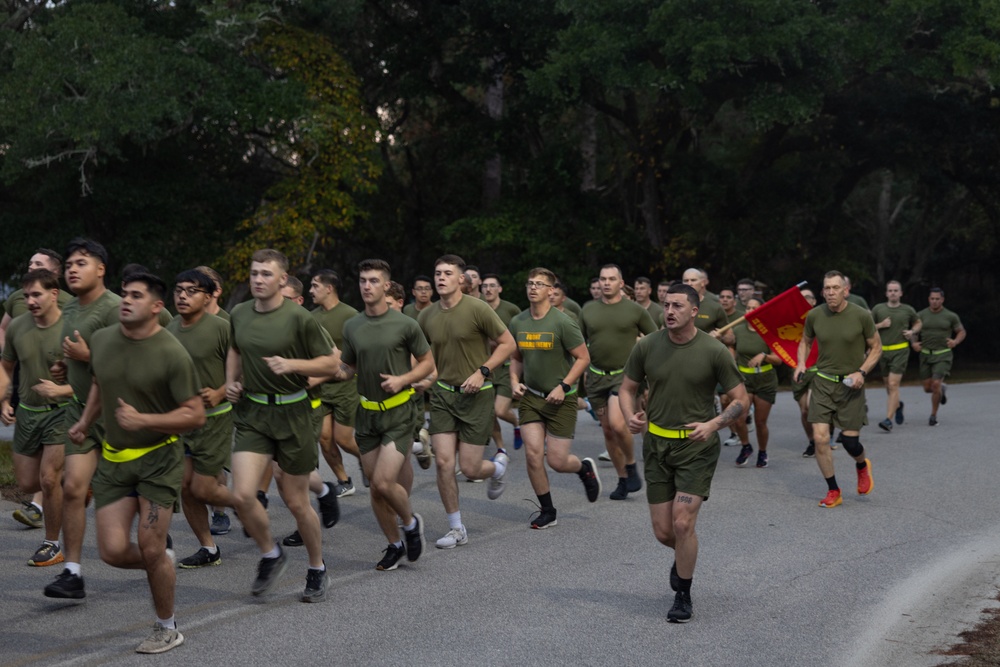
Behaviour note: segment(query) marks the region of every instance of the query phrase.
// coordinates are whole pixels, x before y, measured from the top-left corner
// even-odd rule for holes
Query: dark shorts
[[[512,398],[512,390],[510,378],[510,363],[506,362],[491,374],[491,379],[496,395],[505,397],[509,399]]]
[[[773,404],[775,404],[778,386],[777,373],[773,370],[762,373],[754,374],[741,373],[746,390],[749,394]]]
[[[948,377],[952,366],[953,358],[953,352],[949,350],[940,354],[925,354],[921,352],[920,356],[919,376],[921,380],[932,379],[944,379]]]
[[[180,496],[184,470],[183,462],[184,456],[182,444],[178,441],[159,448],[131,461],[118,463],[110,461],[100,456],[92,484],[95,505],[97,509],[131,495],[137,495],[157,505],[179,511],[178,500]]]
[[[868,423],[866,401],[864,389],[858,390],[851,389],[842,383],[829,380],[817,375],[812,382],[812,391],[807,419],[811,423],[825,423],[844,430],[858,430]]]
[[[468,394],[451,391],[435,386],[431,395],[430,410],[430,434],[457,432],[460,442],[484,446],[488,443],[491,436],[494,418],[494,392],[492,388],[473,394]]]
[[[804,373],[801,381],[797,383],[794,379],[794,369],[791,383],[792,387],[793,399],[798,403],[802,398],[808,392],[815,377],[815,371],[808,370]]]
[[[194,471],[201,475],[214,477],[223,470],[229,468],[233,443],[233,423],[232,410],[207,417],[204,426],[192,432],[182,436],[186,453],[190,456]]]
[[[573,439],[575,434],[575,428],[577,417],[576,393],[573,393],[566,397],[562,404],[556,405],[547,403],[545,399],[534,394],[529,391],[521,398],[518,413],[518,420],[521,425],[532,423],[542,423],[548,435],[564,439]]]
[[[354,377],[343,382],[333,382],[324,384],[322,396],[324,414],[332,414],[334,421],[341,425],[353,428],[355,424],[356,411],[360,400],[357,388],[357,379]]]
[[[884,379],[890,374],[904,375],[907,367],[910,351],[909,347],[900,350],[884,351],[879,360],[880,371]]]
[[[48,408],[26,407],[19,404],[15,412],[16,419],[12,447],[12,451],[18,454],[26,456],[34,456],[41,453],[44,445],[62,445],[66,438],[66,430],[64,412],[65,407]]]
[[[233,414],[235,433],[234,452],[247,451],[271,456],[285,473],[296,475],[307,475],[318,466],[318,448],[314,434],[312,405],[308,399],[286,405],[262,405],[246,399],[236,404]]]
[[[587,391],[589,400],[594,410],[597,410],[606,406],[611,395],[618,395],[620,387],[624,378],[624,372],[619,372],[599,374],[589,368],[585,374]]]
[[[675,439],[665,438],[646,432],[643,438],[643,452],[647,499],[649,504],[659,504],[672,501],[678,492],[686,493],[708,499],[721,448],[718,436],[714,433],[708,441],[698,442],[687,439]]]
[[[79,445],[72,442],[67,435],[64,440],[65,448],[65,455],[86,454],[99,448],[105,434],[102,421],[99,417],[90,427],[86,439]],[[85,405],[72,398],[62,410],[64,421],[64,431],[68,433],[69,429],[79,421]]]
[[[403,404],[385,411],[369,410],[359,406],[355,422],[355,437],[361,455],[372,451],[385,444],[392,443],[401,454],[408,455],[413,441],[414,424],[418,414],[422,417],[422,396],[414,395],[410,400]]]

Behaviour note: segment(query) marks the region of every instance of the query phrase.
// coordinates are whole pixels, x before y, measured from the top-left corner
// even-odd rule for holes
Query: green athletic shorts
[[[659,504],[673,501],[678,491],[708,499],[711,485],[716,469],[721,447],[717,434],[713,434],[708,441],[700,442],[684,439],[673,439],[657,436],[647,431],[643,438],[643,452],[647,499],[649,504]]]
[[[98,419],[90,427],[86,438],[83,443],[78,445],[72,442],[68,436],[69,429],[79,421],[85,405],[74,398],[70,400],[62,410],[64,421],[64,430],[67,434],[64,441],[65,445],[65,455],[86,454],[94,450],[99,449],[105,434],[102,419]]]
[[[224,469],[228,469],[230,465],[233,442],[233,425],[232,408],[228,411],[206,417],[206,422],[204,426],[181,437],[186,452],[190,457],[194,471],[201,475],[214,477]]]
[[[928,354],[920,353],[919,378],[923,380],[934,378],[935,379],[944,379],[948,377],[952,366],[953,358],[953,352],[951,350],[940,354]]]
[[[812,370],[807,370],[803,375],[801,382],[796,382],[794,379],[795,370],[793,368],[793,378],[791,383],[793,392],[793,399],[798,403],[804,395],[808,392],[815,377],[815,372]]]
[[[883,378],[887,378],[890,373],[901,375],[905,373],[908,363],[910,349],[908,347],[900,350],[884,351],[879,360],[880,370]]]
[[[492,433],[495,395],[492,387],[473,394],[467,394],[444,389],[436,384],[431,395],[430,410],[430,434],[457,432],[459,441],[470,444],[484,446],[488,443]]]
[[[829,380],[817,375],[812,382],[812,391],[807,418],[810,423],[827,423],[841,429],[850,431],[857,430],[868,423],[866,401],[864,389],[858,390],[851,389],[842,383]]]
[[[12,451],[18,454],[26,456],[34,456],[41,453],[43,445],[62,445],[66,438],[64,407],[42,408],[31,406],[26,407],[20,403],[14,412],[16,418]]]
[[[592,407],[595,411],[606,406],[611,395],[617,395],[620,387],[624,378],[624,372],[598,374],[589,368],[585,374],[588,397]]]
[[[285,473],[296,475],[307,475],[318,466],[318,449],[313,430],[313,409],[308,398],[295,403],[284,405],[262,405],[245,398],[235,405],[233,421],[235,429],[234,452],[247,451],[271,456]]]
[[[342,382],[329,382],[324,384],[322,396],[325,414],[333,414],[334,421],[341,425],[353,428],[355,424],[356,411],[360,401],[357,386],[356,376]]]
[[[179,502],[184,470],[184,453],[182,444],[178,441],[158,448],[132,461],[115,463],[100,456],[92,484],[95,505],[97,509],[131,495],[137,495],[161,507],[168,508],[175,512],[179,510]]]
[[[418,414],[422,415],[422,396],[414,394],[406,403],[385,411],[369,410],[358,406],[355,422],[355,438],[361,454],[363,455],[391,442],[400,453],[407,457],[412,445],[414,424]]]
[[[497,396],[503,396],[507,398],[512,398],[512,391],[510,377],[510,361],[503,364],[492,373],[490,378]]]
[[[529,391],[521,398],[518,413],[519,422],[522,426],[529,423],[542,423],[548,435],[559,438],[572,440],[574,438],[577,415],[576,394],[574,393],[566,397],[562,404],[558,405],[546,403],[545,399],[534,394]]]
[[[773,369],[759,374],[753,374],[741,373],[744,383],[747,392],[772,404],[775,404],[778,385],[777,374]]]

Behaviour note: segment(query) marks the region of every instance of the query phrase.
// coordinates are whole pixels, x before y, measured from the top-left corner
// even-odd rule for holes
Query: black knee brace
[[[853,436],[843,435],[841,443],[849,455],[856,457],[860,455],[864,452],[864,448],[860,441],[859,436]]]

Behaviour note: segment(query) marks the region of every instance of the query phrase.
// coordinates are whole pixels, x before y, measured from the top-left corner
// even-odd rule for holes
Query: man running
[[[920,377],[925,393],[931,393],[932,411],[929,420],[929,426],[938,425],[937,415],[939,407],[947,403],[945,380],[950,373],[953,361],[953,349],[966,339],[966,331],[958,315],[944,307],[945,297],[943,289],[936,287],[932,287],[928,297],[929,307],[917,313],[922,325],[919,341],[912,341],[914,351],[920,354]]]
[[[888,395],[886,418],[879,423],[879,427],[886,432],[891,432],[894,418],[898,425],[904,422],[903,404],[899,398],[900,383],[907,367],[911,337],[920,332],[921,322],[915,310],[910,306],[901,302],[902,286],[899,281],[891,280],[886,285],[886,302],[878,304],[872,309],[872,316],[878,330],[882,345],[882,355],[879,362],[882,377]]]
[[[501,367],[492,377],[495,392],[494,411],[495,415],[492,436],[499,450],[504,450],[504,445],[499,420],[504,420],[513,427],[513,443],[515,451],[520,449],[523,443],[517,415],[512,408],[512,389],[510,383],[510,360],[506,359]],[[481,288],[484,300],[500,318],[505,327],[509,326],[511,319],[522,311],[518,306],[501,298],[503,288],[498,274],[489,273],[483,276]]]
[[[411,292],[415,300],[403,307],[403,313],[417,320],[419,313],[431,304],[433,293],[433,287],[431,278],[425,275],[418,275],[413,280]]]
[[[649,313],[655,324],[658,330],[663,327],[663,312],[662,307],[657,300],[655,302],[651,299],[652,293],[652,285],[651,281],[648,277],[640,276],[635,279],[633,288],[634,290],[636,303],[646,309]]]

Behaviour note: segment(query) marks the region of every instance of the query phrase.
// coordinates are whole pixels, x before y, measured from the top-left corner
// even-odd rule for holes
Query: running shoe
[[[138,645],[136,649],[136,653],[149,654],[156,654],[166,652],[184,643],[184,636],[176,629],[167,628],[158,622],[153,624],[153,630],[150,636]]]
[[[282,549],[276,558],[261,558],[258,565],[258,575],[251,588],[251,593],[255,596],[263,595],[271,591],[287,568],[287,556]]]
[[[729,438],[728,438],[723,442],[723,446],[736,446],[742,444],[739,436],[734,433],[732,433]]]
[[[815,456],[815,443],[810,442],[805,450],[802,455],[805,458],[811,458]]]
[[[939,423],[935,415],[931,415],[928,422],[929,426],[935,426]]]
[[[670,571],[669,580],[671,589],[675,592],[679,591],[680,585],[680,580],[679,575],[676,568],[676,560],[672,565]]]
[[[326,495],[317,499],[323,524],[325,528],[331,528],[339,521],[340,515],[339,501],[333,485],[328,482],[323,482],[328,490]]]
[[[543,508],[538,512],[538,516],[531,520],[530,525],[531,528],[541,530],[557,525],[557,521],[556,517],[557,513],[555,507],[549,507],[547,508]]]
[[[519,450],[523,445],[523,441],[519,427],[514,427],[514,441],[513,446],[515,450]]]
[[[746,465],[748,463],[749,459],[753,453],[753,447],[749,444],[744,444],[741,449],[741,451],[735,461],[736,465],[741,467]]]
[[[298,530],[297,530],[282,539],[282,546],[295,547],[299,547],[304,545],[304,542]]]
[[[615,500],[622,500],[626,499],[628,495],[627,478],[619,478],[617,487],[609,496],[610,499]]]
[[[878,427],[887,432],[891,432],[893,427],[892,421],[888,418],[878,423]]]
[[[320,602],[325,599],[325,595],[329,582],[329,576],[324,564],[324,570],[321,571],[310,568],[307,571],[306,584],[300,599],[304,602],[310,603],[315,602]]]
[[[768,455],[766,451],[759,451],[758,454],[756,465],[757,468],[764,468],[768,467]]]
[[[824,499],[819,504],[820,507],[830,508],[838,506],[842,504],[842,496],[841,492],[838,488],[837,490],[830,490]]]
[[[265,512],[268,508],[269,503],[269,499],[266,493],[262,491],[258,490],[256,494],[258,500],[265,510]],[[243,530],[244,537],[250,538],[250,536],[244,525]]]
[[[337,498],[341,498],[355,494],[356,490],[351,478],[349,476],[346,481],[342,481],[338,480],[336,484],[332,485],[332,490]]]
[[[213,535],[225,535],[229,533],[231,529],[231,520],[228,514],[224,512],[214,512],[212,518],[210,533]]]
[[[216,545],[216,550],[214,554],[210,552],[207,548],[202,547],[196,552],[190,556],[179,561],[178,566],[183,569],[194,569],[203,567],[221,565],[221,550]]]
[[[598,459],[601,461],[606,462],[610,462],[611,460],[610,454],[605,450],[599,455]]]
[[[82,599],[86,597],[83,576],[72,574],[69,569],[64,569],[62,573],[57,576],[54,582],[46,586],[44,590],[44,595],[49,598],[72,599]]]
[[[422,553],[425,546],[424,525],[422,518],[419,514],[415,513],[412,515],[418,524],[411,530],[404,530],[404,541],[407,558],[411,562],[418,560]]]
[[[864,462],[865,466],[857,471],[857,479],[858,477],[857,490],[859,495],[868,495],[872,490],[874,485],[872,473],[872,466],[870,460],[866,458]]]
[[[691,620],[693,613],[693,609],[690,592],[682,591],[678,591],[675,595],[675,600],[667,616],[668,621],[672,623],[685,623]]]
[[[35,567],[43,567],[58,564],[64,562],[64,556],[60,546],[44,540],[41,545],[27,562],[27,565]]]
[[[947,402],[947,395],[946,393],[947,385],[943,383],[941,385],[941,390],[940,405],[945,405]]]
[[[362,468],[361,473],[364,488],[370,488],[370,481],[364,472]]]
[[[15,510],[11,515],[15,520],[30,528],[43,528],[43,515],[41,511],[30,502],[22,501],[23,507]]]
[[[421,450],[413,452],[421,469],[427,470],[431,465],[433,458],[430,435],[426,428],[421,428],[419,432],[419,441],[421,445]]]
[[[383,551],[383,557],[376,566],[376,570],[381,571],[388,571],[395,570],[398,566],[399,562],[407,552],[405,546],[401,545],[397,547],[393,544],[389,544]]]
[[[596,501],[599,497],[602,487],[600,479],[596,471],[596,465],[592,459],[588,457],[581,460],[582,466],[579,475],[584,486],[588,501],[592,503]]]
[[[452,549],[458,546],[464,545],[468,543],[468,534],[464,525],[458,528],[454,528],[450,530],[441,538],[436,541],[436,547],[440,549]]]
[[[504,452],[499,452],[491,459],[495,462],[498,462],[504,465],[504,472],[498,477],[490,477],[487,492],[488,498],[492,500],[498,499],[504,492],[506,485],[506,480],[510,465],[509,457]]]
[[[896,425],[900,425],[904,423],[904,402],[900,401],[894,416]]]
[[[594,421],[600,421],[588,398],[584,398],[584,402],[586,406],[586,410],[590,415]]]
[[[642,489],[642,481],[634,464],[631,468],[627,467],[627,478],[626,476],[627,492],[632,493],[637,492]]]

